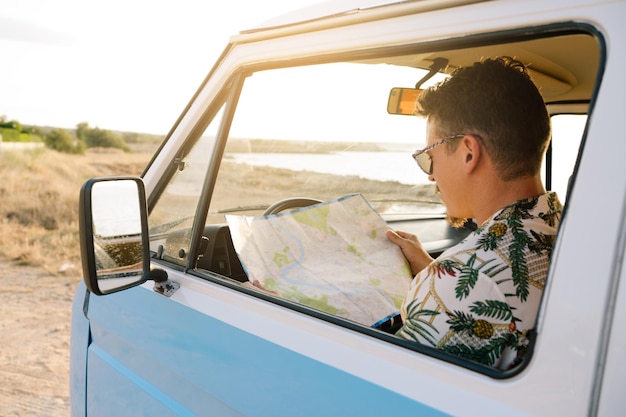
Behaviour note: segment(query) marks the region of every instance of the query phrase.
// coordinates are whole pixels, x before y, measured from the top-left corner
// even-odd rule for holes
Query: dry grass
[[[43,267],[53,274],[69,265],[80,271],[80,251],[78,239],[78,200],[80,187],[88,178],[109,175],[140,175],[153,154],[149,153],[127,153],[112,150],[106,151],[90,150],[84,155],[70,155],[42,148],[32,151],[5,151],[0,153],[0,259],[9,259],[21,265]],[[340,176],[333,182],[330,175],[305,172],[295,175],[293,171],[262,167],[244,169],[225,160],[217,193],[225,197],[232,196],[236,200],[223,202],[226,207],[234,207],[240,204],[247,204],[243,197],[250,198],[252,203],[260,201],[270,203],[283,195],[303,195],[323,199],[336,198],[346,193],[347,182],[353,190],[363,193],[369,201],[385,200],[390,195],[403,195],[410,199],[427,200],[433,195],[433,186],[412,186],[386,181],[376,181]],[[219,190],[225,183],[228,190]]]
[[[78,199],[80,186],[89,178],[96,176],[125,174],[140,175],[150,158],[150,154],[125,153],[117,151],[100,152],[91,151],[84,155],[71,155],[59,153],[48,149],[40,149],[33,151],[6,151],[0,154],[0,257],[13,260],[23,265],[43,266],[52,273],[67,265],[73,265],[79,269],[80,253],[78,241]]]

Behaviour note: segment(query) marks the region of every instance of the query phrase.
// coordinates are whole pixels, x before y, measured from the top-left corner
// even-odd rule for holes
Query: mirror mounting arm
[[[448,59],[438,57],[434,59],[429,71],[423,78],[416,83],[415,88],[418,89],[420,88],[422,84],[431,78],[441,70],[445,68],[448,64]]]

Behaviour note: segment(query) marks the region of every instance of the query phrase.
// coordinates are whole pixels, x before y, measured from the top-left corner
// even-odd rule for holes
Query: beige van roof
[[[409,10],[413,12],[448,8],[466,4],[482,2],[487,0],[369,0],[328,0],[313,5],[298,9],[292,11],[263,22],[257,26],[247,30],[244,30],[240,33],[252,33],[272,29],[287,27],[307,22],[323,21],[327,21],[337,17],[350,15],[357,16],[364,11],[376,9],[389,13],[389,16],[396,14],[399,15],[406,14]],[[396,8],[389,8],[393,5],[401,5],[404,7]]]

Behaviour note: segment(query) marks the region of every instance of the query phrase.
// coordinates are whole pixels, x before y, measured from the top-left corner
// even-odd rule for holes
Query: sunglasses
[[[412,156],[422,171],[428,175],[432,175],[432,169],[433,165],[431,156],[427,152],[432,150],[438,146],[450,140],[464,137],[467,134],[456,134],[444,138],[438,142],[423,149],[415,151]]]

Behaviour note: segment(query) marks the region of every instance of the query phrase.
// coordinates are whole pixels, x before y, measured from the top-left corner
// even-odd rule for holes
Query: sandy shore
[[[0,260],[0,295],[2,300],[0,304],[0,415],[5,417],[14,416],[37,416],[58,417],[70,415],[69,390],[69,357],[71,304],[75,289],[80,279],[79,266],[64,273],[53,274],[42,268],[17,265],[11,261]]]

